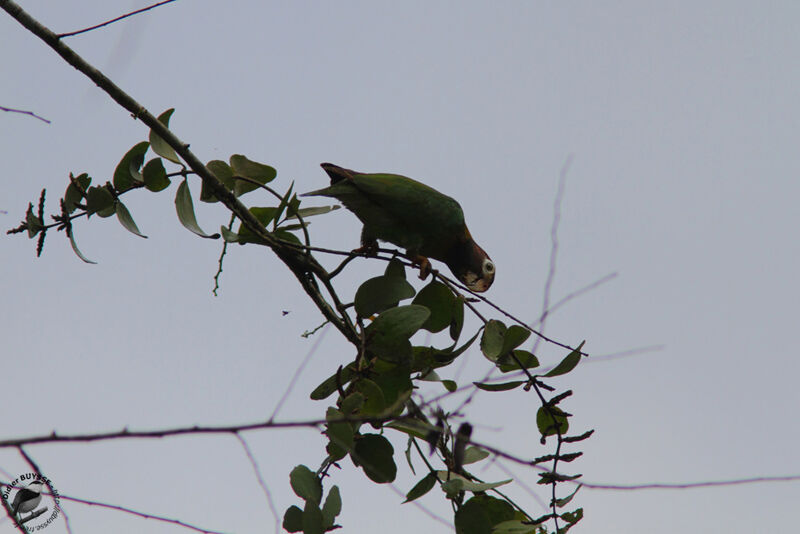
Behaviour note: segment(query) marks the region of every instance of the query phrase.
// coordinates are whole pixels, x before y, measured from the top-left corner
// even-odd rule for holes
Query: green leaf
[[[289,532],[293,533],[296,532],[301,532],[303,528],[303,510],[293,504],[285,512],[283,520],[283,528]]]
[[[149,191],[156,192],[164,190],[171,184],[171,180],[168,177],[161,158],[153,158],[145,164],[142,173],[145,186]]]
[[[356,391],[352,391],[345,398],[341,400],[340,407],[341,412],[346,415],[352,415],[361,409],[365,401],[364,395]]]
[[[389,309],[381,313],[366,329],[367,348],[384,360],[394,362],[408,361],[412,358],[413,354],[409,339],[429,317],[430,312],[426,307],[415,305],[407,305]]]
[[[456,381],[446,379],[441,381],[442,384],[448,392],[455,392],[458,388]]]
[[[356,365],[352,362],[343,368],[340,373],[336,373],[324,381],[311,392],[310,397],[313,400],[323,400],[337,390],[337,382],[341,382],[342,388],[356,376]]]
[[[437,480],[437,476],[435,472],[430,472],[425,476],[406,494],[406,499],[403,503],[411,502],[426,494],[435,486]]]
[[[341,512],[342,504],[340,493],[338,486],[334,485],[329,492],[322,509],[323,521],[323,526],[327,529],[331,528],[334,525],[335,519]]]
[[[500,357],[496,362],[499,369],[504,373],[517,370],[524,368],[527,369],[534,368],[539,366],[539,362],[535,355],[528,351],[520,349],[516,349],[511,352]]]
[[[512,325],[507,330],[504,336],[501,354],[504,355],[521,345],[530,336],[531,332],[527,329],[517,325]]]
[[[332,205],[330,206],[325,206],[302,208],[297,209],[295,214],[294,211],[288,215],[286,219],[289,220],[298,218],[297,214],[304,219],[313,216],[323,214],[339,209],[341,207],[338,205]]]
[[[151,129],[149,136],[150,146],[155,153],[164,158],[177,164],[181,164],[180,160],[173,148],[170,146],[159,136]],[[171,116],[174,111],[174,108],[170,108],[161,114],[158,119],[165,127],[169,127],[169,121]]]
[[[263,185],[275,179],[277,175],[277,171],[273,167],[252,161],[242,155],[237,155],[230,156],[230,165],[233,171],[233,176],[241,176],[252,180]],[[241,180],[235,180],[234,185],[234,192],[238,197],[258,188],[255,184]]]
[[[354,389],[364,395],[365,401],[360,411],[361,414],[367,416],[377,416],[383,413],[386,407],[386,400],[383,391],[378,384],[371,380],[364,378],[354,383]]]
[[[586,341],[582,341],[578,347],[571,352],[557,365],[543,376],[548,377],[554,377],[568,373],[576,367],[580,361],[582,348]]]
[[[276,238],[283,241],[287,241],[298,245],[302,244],[299,238],[295,235],[280,228],[275,231],[271,234]]]
[[[508,502],[486,495],[476,495],[464,503],[455,514],[455,525],[457,534],[490,534],[494,526],[514,518],[514,509]]]
[[[415,421],[411,422],[405,421],[394,421],[384,425],[384,427],[392,428],[413,437],[424,439],[429,431],[434,430],[435,427],[429,423],[424,423],[420,421]]]
[[[91,182],[91,179],[86,172],[76,177],[70,176],[71,179],[64,196],[64,202],[67,213],[73,213],[77,207],[77,204],[81,203],[88,188]],[[77,187],[75,182],[77,182]]]
[[[306,501],[303,513],[303,534],[322,534],[325,532],[323,515],[317,503],[310,501]]]
[[[277,225],[286,208],[290,201],[293,189],[294,183],[293,180],[288,190],[282,198],[278,206],[276,214],[273,219],[273,232],[277,227]]]
[[[316,474],[304,465],[298,465],[290,472],[290,485],[297,496],[307,501],[310,501],[318,505],[321,501],[322,493],[322,486],[319,479]]]
[[[450,326],[453,316],[455,297],[453,293],[447,286],[440,282],[434,280],[421,290],[412,303],[413,304],[424,306],[430,310],[430,316],[426,322],[421,327],[433,333],[439,332]]]
[[[566,497],[558,499],[556,499],[556,506],[558,507],[562,507],[567,505],[574,497],[576,493],[580,490],[582,486],[578,485],[574,491]]]
[[[225,226],[220,226],[220,232],[224,241],[230,243],[235,243],[239,242],[239,235],[236,233],[230,230]]]
[[[575,524],[583,518],[583,508],[579,508],[573,512],[566,512],[561,514],[561,518],[571,525]]]
[[[372,369],[376,373],[373,377],[374,382],[381,388],[386,404],[386,409],[393,408],[399,414],[405,406],[405,401],[410,396],[413,389],[413,384],[410,378],[410,369],[408,365],[398,364],[394,364],[381,360],[377,360]]]
[[[393,458],[393,448],[391,444],[385,437],[378,434],[364,434],[356,441],[354,450],[351,454],[351,458],[356,466],[362,467],[368,478],[377,483],[388,483],[395,480],[397,468]]]
[[[331,457],[333,461],[337,461],[345,457],[352,448],[354,441],[354,433],[352,425],[347,422],[338,422],[334,423],[328,423],[325,432],[329,440],[326,450]],[[331,407],[326,411],[326,421],[334,420],[343,418],[342,412]]]
[[[519,386],[525,383],[527,381],[510,381],[512,382],[500,383],[486,383],[472,382],[478,388],[485,391],[491,391],[495,392],[500,391],[505,391],[517,388]]]
[[[142,182],[143,178],[139,171],[144,161],[144,156],[149,146],[148,142],[140,142],[134,146],[126,153],[118,164],[114,172],[113,179],[113,185],[118,192],[123,192],[129,189],[138,183]]]
[[[532,525],[527,523],[523,520],[516,519],[504,521],[495,525],[490,534],[538,534],[539,530],[538,526]]]
[[[220,234],[206,234],[199,226],[197,222],[187,180],[185,178],[178,188],[175,199],[176,210],[180,221],[184,227],[201,237],[215,239],[219,238]]]
[[[31,238],[35,237],[44,227],[40,218],[33,213],[33,205],[30,203],[28,209],[26,213],[26,225],[27,229],[28,237]]]
[[[463,460],[461,465],[466,465],[479,462],[488,457],[490,454],[489,452],[476,446],[468,446],[465,451]]]
[[[406,278],[405,267],[402,262],[393,257],[389,262],[385,271],[385,276],[393,276],[400,277],[404,279]]]
[[[87,211],[89,214],[96,213],[103,215],[99,212],[104,212],[113,207],[114,205],[114,198],[108,189],[104,186],[96,186],[88,189],[87,194]]]
[[[436,471],[439,479],[443,482],[457,480],[462,481],[461,489],[464,491],[470,491],[474,493],[478,493],[483,492],[511,483],[514,479],[508,479],[501,481],[489,483],[475,482],[466,478],[461,475],[445,470]]]
[[[481,332],[480,329],[477,333],[460,347],[454,350],[452,348],[444,349],[437,349],[433,347],[413,347],[413,358],[412,371],[421,371],[447,366],[459,356],[465,352],[477,338]]]
[[[213,160],[207,163],[206,167],[216,178],[222,182],[226,189],[233,191],[235,186],[235,182],[233,178],[233,171],[229,165],[225,162],[220,160]],[[204,202],[218,202],[218,200],[204,180],[201,187],[200,200]]]
[[[132,233],[143,238],[147,238],[147,236],[143,235],[139,230],[128,209],[121,201],[117,201],[116,212],[119,222],[128,230]]]
[[[481,341],[481,349],[485,357],[491,361],[495,362],[502,353],[504,339],[507,328],[501,321],[495,320],[491,320],[485,325]]]
[[[77,245],[74,238],[72,231],[68,229],[67,234],[69,238],[72,248],[75,253],[80,259],[86,263],[93,264],[97,263],[88,259],[82,254]]]
[[[453,300],[453,308],[451,314],[451,320],[449,332],[451,338],[454,342],[458,340],[462,331],[464,319],[464,298],[460,296]]]
[[[356,292],[354,300],[355,310],[360,317],[369,317],[374,314],[396,306],[400,301],[414,296],[416,290],[402,277],[381,275],[368,280],[361,284]]]
[[[561,409],[556,406],[552,406],[548,408],[542,406],[538,409],[536,418],[537,426],[542,436],[547,436],[559,434],[563,435],[567,433],[569,426],[567,417]]]

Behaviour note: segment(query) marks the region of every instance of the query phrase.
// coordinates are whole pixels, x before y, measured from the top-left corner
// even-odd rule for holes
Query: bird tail
[[[331,185],[325,188],[301,194],[300,196],[321,196],[336,197],[332,192],[332,186],[345,180],[353,180],[353,175],[357,172],[329,163],[322,163],[321,166],[330,177]]]
[[[352,179],[354,174],[357,172],[347,169],[346,169],[330,163],[322,163],[321,166],[329,176],[331,180],[331,185],[339,182],[343,180]]]

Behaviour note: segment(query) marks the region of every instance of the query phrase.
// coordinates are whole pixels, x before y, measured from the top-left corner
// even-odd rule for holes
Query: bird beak
[[[478,293],[485,292],[492,284],[494,279],[493,275],[482,278],[478,277],[475,273],[467,272],[462,279],[462,282],[472,291]]]

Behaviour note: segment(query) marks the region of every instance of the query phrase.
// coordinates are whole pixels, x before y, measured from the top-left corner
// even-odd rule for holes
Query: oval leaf
[[[221,181],[228,191],[234,191],[235,182],[233,178],[233,171],[226,162],[219,160],[213,160],[207,163],[206,167],[217,179]],[[200,200],[204,202],[218,202],[218,200],[204,180],[201,187]]]
[[[565,374],[574,369],[579,363],[581,356],[581,350],[585,342],[584,340],[578,347],[571,352],[557,365],[543,376],[548,377],[553,377]]]
[[[437,281],[432,281],[419,292],[412,304],[422,305],[429,309],[431,313],[429,318],[421,327],[433,333],[439,332],[450,326],[453,316],[455,297],[450,289],[442,283]]]
[[[142,177],[146,187],[149,191],[156,192],[164,190],[171,184],[171,180],[168,177],[161,158],[153,158],[145,165],[142,173]]]
[[[461,488],[466,491],[478,492],[482,492],[511,483],[514,479],[509,479],[497,482],[489,483],[481,483],[472,481],[458,474],[445,470],[437,471],[438,478],[443,482],[459,480],[462,483]]]
[[[555,406],[548,408],[542,406],[538,409],[536,418],[537,426],[542,436],[549,436],[559,434],[563,435],[567,433],[569,426],[567,417],[562,410]]]
[[[77,246],[72,231],[68,228],[67,234],[69,238],[72,248],[75,253],[80,259],[86,263],[92,264],[96,264],[96,262],[90,260],[83,255]]]
[[[323,523],[325,522],[321,511],[317,503],[307,500],[303,512],[303,534],[324,534],[325,530]]]
[[[322,493],[322,486],[319,479],[316,474],[304,465],[298,465],[290,472],[290,485],[297,496],[314,503],[318,505],[321,501]]]
[[[150,145],[155,153],[164,158],[177,164],[181,164],[180,160],[173,148],[170,146],[159,136],[151,129],[149,136]],[[169,127],[169,121],[171,116],[174,111],[174,108],[170,108],[161,114],[158,119],[165,127]]]
[[[233,176],[242,176],[254,181],[262,185],[274,180],[277,176],[277,172],[273,167],[252,161],[242,155],[237,154],[230,157],[230,166],[233,171]],[[239,196],[259,188],[256,184],[242,180],[234,180],[234,193]]]
[[[142,176],[139,171],[143,163],[145,154],[149,146],[149,142],[140,142],[129,150],[123,157],[116,167],[113,177],[113,185],[118,192],[123,192],[137,183],[142,182]]]
[[[68,186],[64,196],[64,202],[67,213],[72,213],[77,208],[77,204],[82,202],[89,186],[91,182],[91,178],[85,173],[84,173],[74,178],[70,173],[70,185]]]
[[[176,209],[179,219],[183,226],[200,237],[215,239],[219,238],[220,234],[206,234],[199,226],[197,222],[187,180],[184,179],[178,188],[175,200]]]
[[[395,276],[387,276],[383,275],[369,279],[359,286],[354,299],[355,310],[360,317],[369,317],[374,314],[395,306],[402,300],[414,297],[415,289],[403,278]]]
[[[530,336],[531,332],[527,329],[517,325],[512,325],[507,330],[504,336],[503,346],[501,354],[506,354],[520,345]]]
[[[303,528],[303,510],[293,504],[286,510],[282,525],[285,530],[292,533],[297,532],[301,532]]]
[[[354,450],[351,454],[351,458],[356,465],[362,467],[368,478],[377,483],[388,483],[395,480],[397,468],[393,458],[393,448],[390,442],[383,436],[376,434],[366,434],[356,441]]]
[[[491,361],[495,362],[502,353],[504,339],[507,328],[501,321],[495,320],[490,320],[485,326],[481,339],[481,349],[485,357]]]
[[[323,525],[326,529],[330,529],[334,524],[335,518],[341,513],[342,504],[340,492],[338,486],[334,485],[329,492],[322,509],[323,521]]]
[[[407,305],[392,308],[381,313],[366,329],[367,347],[382,359],[393,362],[402,362],[412,359],[413,353],[409,339],[430,316],[430,311],[426,307],[415,305]]]
[[[480,389],[486,391],[505,391],[509,390],[514,389],[520,385],[525,383],[527,381],[511,381],[513,382],[501,383],[485,383],[473,382],[474,385]]]
[[[527,369],[534,368],[539,366],[539,362],[535,355],[528,351],[520,349],[516,349],[498,359],[496,363],[500,370],[504,373],[521,369]]]
[[[87,212],[90,214],[103,212],[114,206],[114,198],[108,189],[104,186],[96,186],[88,189],[87,194]]]
[[[136,235],[143,238],[148,238],[140,232],[127,207],[120,201],[117,201],[116,212],[119,221],[127,230]]]
[[[434,487],[437,480],[437,476],[435,472],[430,472],[425,476],[407,493],[405,503],[410,502],[426,494]]]

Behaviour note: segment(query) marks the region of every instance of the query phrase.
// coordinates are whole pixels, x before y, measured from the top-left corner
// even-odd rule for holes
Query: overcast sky
[[[668,483],[800,474],[797,328],[800,261],[800,134],[800,4],[793,2],[390,2],[282,3],[180,1],[66,42],[155,114],[174,106],[171,127],[205,161],[241,153],[278,169],[278,189],[315,190],[328,182],[319,162],[412,176],[460,200],[473,236],[497,264],[497,279],[486,296],[526,321],[538,317],[550,260],[553,207],[560,172],[568,159],[552,302],[612,272],[618,277],[556,311],[546,333],[571,345],[584,340],[592,358],[552,385],[575,392],[565,404],[575,431],[597,430],[570,471],[583,473],[586,482],[617,484]],[[19,235],[0,238],[3,438],[58,433],[81,433],[251,422],[269,417],[301,362],[322,339],[277,419],[318,418],[329,403],[308,400],[308,392],[354,354],[334,329],[305,340],[299,335],[321,323],[321,316],[283,265],[260,246],[234,247],[226,259],[219,298],[210,294],[221,243],[197,238],[181,227],[174,213],[174,186],[164,194],[134,193],[124,199],[147,240],[132,236],[112,218],[75,224],[80,249],[98,265],[81,263],[61,233],[48,235],[43,257],[35,259],[35,243]],[[52,124],[19,114],[0,113],[0,221],[4,230],[15,226],[44,186],[52,213],[71,173],[87,172],[104,183],[126,150],[147,137],[147,129],[4,12],[0,16],[0,106],[36,111]],[[118,504],[225,532],[272,531],[275,521],[240,443],[232,436],[190,437],[31,447],[27,449],[62,494]],[[795,533],[798,481],[705,489],[622,492],[583,489],[574,502],[587,516],[574,532],[610,533],[737,532]],[[414,506],[399,504],[416,480],[403,459],[404,440],[396,438],[398,478],[393,488],[372,484],[346,459],[330,481],[342,488],[344,532],[451,532]],[[539,445],[534,416],[538,403],[532,393],[481,394],[467,409],[477,439],[530,458],[553,451]],[[288,485],[288,473],[297,463],[316,468],[324,457],[324,438],[312,429],[245,434],[280,514],[298,501]],[[94,1],[21,3],[56,33],[82,28],[148,4]],[[64,501],[74,532],[182,532],[180,528]],[[357,247],[360,225],[352,214],[341,210],[311,221],[312,240],[321,246],[346,249]],[[509,494],[532,514],[545,514],[546,489],[536,486],[537,472],[502,463],[515,474]],[[468,383],[486,373],[488,362],[473,347],[445,377]],[[353,261],[338,287],[350,299],[359,282],[384,270],[382,261]],[[5,479],[30,470],[15,450],[0,450],[0,476]],[[228,218],[218,206],[198,206],[200,226],[214,232]],[[419,502],[449,521],[451,510],[436,490]],[[655,345],[663,348],[607,361],[599,356]],[[553,365],[564,353],[543,345],[540,359]],[[496,466],[478,474],[495,481],[507,476]],[[244,199],[251,205],[270,205],[255,192]],[[65,532],[60,521],[46,532]]]

